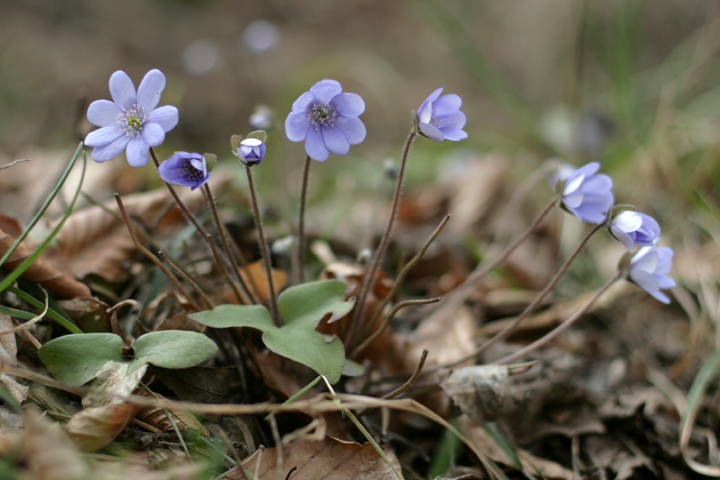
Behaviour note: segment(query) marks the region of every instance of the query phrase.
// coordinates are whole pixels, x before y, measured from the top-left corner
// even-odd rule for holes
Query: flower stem
[[[311,158],[307,154],[304,166],[301,188],[298,231],[298,237],[297,256],[298,260],[297,265],[297,270],[295,274],[295,279],[298,284],[304,282],[305,254],[306,249],[305,242],[305,226],[304,221],[307,198],[307,192],[309,180],[309,174],[311,162]]]
[[[372,263],[369,269],[363,279],[355,308],[355,313],[352,318],[346,342],[346,348],[353,348],[364,317],[365,305],[368,294],[374,283],[374,277],[380,262],[387,246],[394,222],[401,193],[407,159],[411,144],[417,134],[413,127],[406,141],[403,151],[400,167],[398,174],[396,189],[393,198],[390,215],[386,229]]]
[[[270,254],[267,245],[267,241],[264,232],[263,226],[251,171],[251,167],[246,166],[246,170],[256,224],[258,232],[260,246],[263,257],[263,262],[265,266],[270,296],[270,309],[274,324],[279,327],[282,326],[278,308],[277,300],[272,273]]]
[[[442,366],[445,368],[452,368],[482,353],[495,343],[506,338],[519,327],[519,326],[537,307],[545,297],[555,286],[588,241],[597,231],[604,227],[604,224],[599,224],[589,231],[549,283],[512,323],[508,325],[501,331],[470,354],[448,365]]]
[[[171,261],[163,251],[158,251],[158,255],[174,272],[177,275],[181,278],[188,284],[189,284],[198,295],[201,299],[206,309],[212,309],[213,307],[212,301],[211,301],[200,287],[181,269],[173,262]]]
[[[516,360],[531,351],[545,344],[554,338],[559,334],[570,326],[587,312],[602,294],[615,282],[621,278],[621,272],[616,272],[614,276],[591,298],[589,302],[585,305],[577,312],[549,333],[527,346],[510,355],[495,361],[491,364],[504,364]]]
[[[220,220],[216,205],[209,184],[205,182],[204,191],[212,212],[213,216],[225,253],[229,259],[235,273],[243,290],[244,293],[251,302],[260,303],[252,294],[244,280],[234,255],[230,248],[227,238],[225,228]],[[230,283],[231,288],[235,289],[234,282]],[[212,244],[214,243],[210,237],[207,241]],[[219,257],[217,260],[220,261]]]

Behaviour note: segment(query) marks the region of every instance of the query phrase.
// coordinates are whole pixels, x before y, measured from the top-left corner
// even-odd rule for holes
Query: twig
[[[183,271],[173,262],[167,257],[163,251],[158,251],[158,255],[174,272],[177,275],[190,285],[193,290],[199,295],[204,304],[207,309],[212,309],[213,307],[212,301],[211,301],[200,287]]]
[[[31,161],[30,159],[20,159],[7,164],[0,167],[0,170],[3,170],[11,167],[14,165],[19,163]]]
[[[428,353],[428,349],[423,349],[420,360],[413,374],[408,381],[399,388],[392,392],[382,397],[383,399],[388,400],[392,399],[400,395],[405,392],[416,382],[420,375],[424,366]]]
[[[154,255],[142,245],[140,243],[137,238],[136,234],[119,194],[114,194],[123,219],[130,234],[131,238],[137,249],[158,266],[173,284],[176,288],[187,300],[195,310],[200,311],[199,306],[168,268]]]
[[[279,327],[282,325],[279,313],[276,294],[272,275],[271,258],[267,245],[267,241],[264,232],[263,226],[251,171],[251,167],[246,166],[246,170],[256,224],[258,232],[260,246],[263,257],[267,278],[270,297],[270,309],[274,324]]]
[[[354,346],[360,327],[364,313],[366,298],[374,282],[374,276],[387,246],[394,222],[399,202],[407,159],[410,147],[416,135],[414,126],[406,141],[403,151],[397,182],[396,189],[393,198],[390,215],[386,229],[372,263],[366,275],[364,276],[354,314],[351,319],[347,340],[350,349]]]
[[[427,299],[409,300],[398,303],[393,309],[379,329],[374,332],[360,345],[354,350],[349,357],[353,358],[357,355],[373,342],[389,325],[399,310],[405,307],[413,305],[422,305],[436,303],[441,300],[441,297]]]
[[[0,371],[7,373],[10,375],[20,377],[44,385],[71,393],[81,397],[85,395],[82,389],[67,386],[53,379],[28,370],[11,365],[0,361]]]

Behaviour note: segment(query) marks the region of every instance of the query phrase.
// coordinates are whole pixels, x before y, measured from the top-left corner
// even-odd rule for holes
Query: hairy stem
[[[309,181],[309,174],[311,162],[311,158],[307,154],[304,166],[301,188],[298,231],[297,259],[297,270],[295,273],[295,279],[297,284],[304,282],[305,254],[306,248],[305,241],[305,214],[307,198],[307,193]]]

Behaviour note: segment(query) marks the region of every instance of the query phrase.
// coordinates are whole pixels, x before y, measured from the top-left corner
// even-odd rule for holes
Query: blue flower
[[[629,250],[632,250],[633,245],[646,246],[654,246],[658,241],[661,231],[659,224],[650,216],[640,213],[632,211],[623,211],[612,218],[609,228],[610,233]]]
[[[261,163],[266,151],[266,146],[260,139],[254,138],[247,138],[242,140],[236,152],[241,162],[247,166],[253,166]]]
[[[418,127],[421,134],[426,137],[439,142],[446,140],[457,141],[462,140],[468,137],[467,133],[462,130],[466,123],[466,115],[459,111],[462,104],[462,100],[459,96],[452,94],[438,98],[444,89],[440,88],[433,92],[422,104],[417,114],[418,123]]]
[[[364,102],[359,95],[350,93],[342,93],[342,88],[339,82],[325,79],[317,83],[295,101],[285,123],[286,138],[294,142],[305,141],[305,150],[309,157],[318,161],[325,161],[329,156],[330,152],[343,156],[349,152],[350,145],[360,144],[366,136],[366,128],[358,116],[364,112],[365,106]]]
[[[88,109],[87,118],[93,124],[102,128],[88,134],[85,140],[86,145],[94,148],[91,157],[97,162],[104,162],[117,157],[124,149],[129,164],[134,167],[147,165],[149,148],[161,145],[167,132],[173,129],[178,124],[178,109],[173,106],[164,106],[157,109],[161,94],[165,87],[166,81],[164,74],[155,68],[146,74],[136,92],[133,82],[125,72],[117,71],[111,76],[109,84],[113,101],[99,100],[92,103]]]
[[[672,288],[676,286],[676,282],[672,279],[666,276],[672,268],[673,250],[669,247],[643,247],[635,254],[631,260],[629,275],[630,280],[658,300],[666,304],[670,304],[670,299],[663,293],[659,290]]]
[[[177,152],[171,157],[159,166],[158,171],[159,175],[165,182],[182,186],[187,186],[194,190],[204,185],[209,179],[211,174],[208,170],[206,160],[203,155],[197,153]]]
[[[606,219],[606,211],[612,207],[614,201],[614,197],[611,191],[613,184],[612,180],[606,175],[601,174],[595,175],[600,166],[598,162],[592,162],[572,172],[567,179],[563,188],[562,199],[563,205],[580,220],[597,224],[603,223]]]

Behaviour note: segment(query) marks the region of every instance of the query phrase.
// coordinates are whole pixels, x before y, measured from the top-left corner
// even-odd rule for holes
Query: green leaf
[[[281,294],[278,301],[280,313],[286,324],[281,329],[274,326],[269,312],[265,307],[257,306],[222,305],[211,310],[192,314],[188,316],[202,324],[218,328],[241,327],[255,328],[264,332],[262,338],[267,348],[277,354],[306,365],[325,377],[333,384],[339,380],[345,363],[345,354],[342,342],[336,337],[328,337],[316,331],[317,324],[329,313],[337,317],[345,315],[353,308],[354,301],[345,301],[346,285],[340,281],[331,280],[301,284],[290,288]]]
[[[147,363],[163,368],[178,369],[193,367],[205,361],[218,351],[217,345],[206,336],[197,332],[174,330],[169,330],[148,333],[139,337],[135,343],[135,358],[128,369],[128,374]]]
[[[119,336],[109,333],[91,333],[89,334],[74,334],[66,335],[50,341],[41,347],[38,353],[42,361],[55,378],[70,386],[80,386],[94,378],[97,372],[109,361],[122,362],[122,340]]]
[[[272,328],[276,328],[273,324],[269,311],[263,305],[240,305],[224,304],[209,310],[190,314],[189,317],[201,324],[215,328],[248,327],[254,328],[264,332]]]

